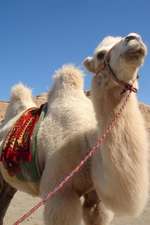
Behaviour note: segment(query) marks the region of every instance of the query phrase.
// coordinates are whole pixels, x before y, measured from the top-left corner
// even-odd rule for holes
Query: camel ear
[[[93,73],[95,72],[95,69],[93,57],[88,57],[84,59],[83,63],[87,70]]]

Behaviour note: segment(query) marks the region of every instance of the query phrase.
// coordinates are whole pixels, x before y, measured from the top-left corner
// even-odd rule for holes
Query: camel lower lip
[[[134,50],[127,50],[127,52],[125,54],[132,57],[140,56],[144,56],[145,54],[145,53],[144,49],[140,48],[142,49]]]

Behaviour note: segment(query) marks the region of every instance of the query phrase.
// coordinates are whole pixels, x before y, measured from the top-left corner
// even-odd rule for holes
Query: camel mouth
[[[145,57],[146,53],[145,48],[141,46],[142,47],[139,47],[135,49],[136,48],[132,49],[134,48],[131,49],[131,48],[127,50],[124,54],[125,58],[129,59],[127,58],[134,59],[139,59]]]
[[[126,52],[128,54],[132,56],[133,55],[134,56],[135,55],[139,55],[144,56],[145,54],[145,49],[143,48],[138,48],[140,49],[132,50],[131,49]]]

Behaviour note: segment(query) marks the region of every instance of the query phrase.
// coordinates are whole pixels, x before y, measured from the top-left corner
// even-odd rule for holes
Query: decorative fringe
[[[7,170],[10,176],[14,176],[20,173],[21,169],[20,164],[26,162],[31,162],[32,158],[32,154],[30,150],[30,147],[31,139],[36,122],[38,121],[43,107],[43,105],[39,108],[30,108],[23,113],[20,118],[16,121],[15,125],[11,128],[8,134],[3,143],[2,149],[2,153],[0,157],[0,161],[2,161],[4,166]]]

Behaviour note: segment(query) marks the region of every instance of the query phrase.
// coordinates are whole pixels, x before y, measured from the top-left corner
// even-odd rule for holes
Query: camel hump
[[[11,101],[14,101],[12,100],[17,101],[17,100],[19,101],[23,101],[21,102],[32,100],[32,93],[31,89],[24,85],[25,84],[20,83],[15,85],[11,88]]]
[[[62,88],[60,87],[66,88],[64,87],[69,87],[77,89],[82,89],[83,87],[83,78],[84,74],[81,70],[76,67],[72,65],[63,65],[62,68],[61,68],[55,72],[54,76],[55,82],[55,86],[58,88]]]
[[[26,110],[28,108],[37,106],[33,100],[32,94],[32,90],[23,84],[21,83],[19,83],[15,85],[11,88],[11,97],[9,106],[7,111],[13,114],[17,114],[24,110]]]

